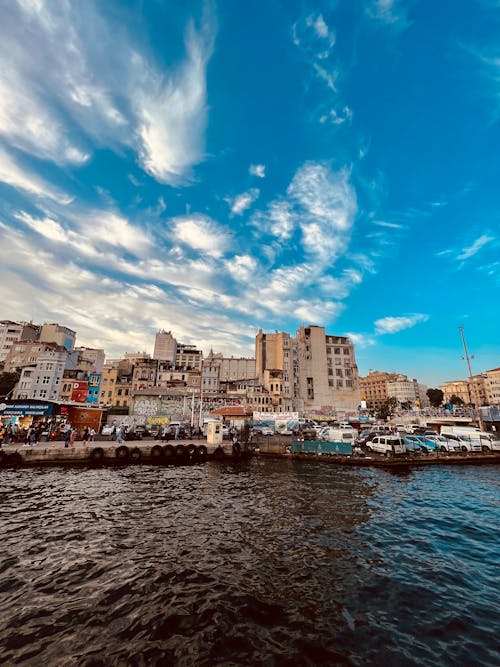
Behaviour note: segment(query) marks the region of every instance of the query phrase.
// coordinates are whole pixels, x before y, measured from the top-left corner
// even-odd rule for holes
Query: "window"
[[[342,370],[341,368],[337,368],[336,371],[336,376],[338,377],[342,377]]]
[[[339,355],[340,355],[340,349],[339,347],[335,347],[334,350],[334,354]]]
[[[334,387],[334,383],[333,379],[329,379],[328,381],[329,387]]]
[[[346,355],[349,355],[350,353],[350,352],[349,348],[344,348],[343,352],[345,356]]]

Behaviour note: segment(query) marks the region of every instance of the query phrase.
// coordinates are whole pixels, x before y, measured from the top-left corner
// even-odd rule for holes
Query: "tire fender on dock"
[[[206,446],[204,445],[199,445],[197,449],[197,458],[200,460],[204,460],[206,459],[208,455],[208,451]]]
[[[115,455],[117,459],[123,460],[127,460],[128,459],[130,454],[128,446],[122,445],[118,447],[117,447],[115,451]]]
[[[131,460],[135,461],[139,461],[142,457],[142,453],[140,449],[136,447],[131,450],[130,455]]]
[[[181,457],[179,456],[184,456],[186,452],[185,446],[181,444],[180,444],[176,446],[175,451],[176,456]]]
[[[23,459],[22,455],[18,452],[13,452],[6,455],[5,465],[8,467],[17,467],[23,464]]]
[[[175,450],[173,446],[171,445],[167,445],[163,447],[164,456],[166,459],[170,459],[174,458],[175,454]]]
[[[89,455],[89,459],[94,462],[101,462],[104,458],[104,452],[103,448],[99,447],[92,449]]]
[[[163,459],[164,453],[164,449],[159,445],[154,445],[151,449],[150,455],[152,460],[157,461]]]

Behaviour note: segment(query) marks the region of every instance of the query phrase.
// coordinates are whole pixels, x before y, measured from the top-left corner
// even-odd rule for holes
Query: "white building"
[[[69,353],[61,348],[58,350],[48,350],[41,352],[38,357],[36,365],[28,366],[24,367],[21,373],[20,379],[14,393],[14,398],[25,399],[35,399],[57,401],[59,396],[59,389],[64,373],[65,366]]]

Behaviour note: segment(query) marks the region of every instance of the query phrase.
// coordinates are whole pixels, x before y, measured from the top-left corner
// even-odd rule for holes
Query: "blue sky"
[[[500,187],[500,2],[493,0],[367,0],[219,2],[45,2],[41,0],[14,0],[3,7],[0,28],[0,291],[4,318],[60,322],[77,330],[79,344],[104,347],[108,356],[139,350],[152,351],[155,330],[169,328],[179,340],[229,354],[252,356],[257,329],[294,331],[302,324],[321,324],[330,333],[353,336],[361,375],[372,369],[400,371],[431,385],[466,375],[458,327],[464,325],[476,372],[500,365]]]

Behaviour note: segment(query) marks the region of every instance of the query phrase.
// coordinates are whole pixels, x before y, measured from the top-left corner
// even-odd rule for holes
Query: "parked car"
[[[439,448],[435,441],[430,439],[423,435],[417,435],[412,435],[407,437],[418,444],[419,444],[421,449],[423,453],[435,452],[439,450]]]
[[[403,438],[391,435],[376,435],[373,439],[366,444],[366,450],[369,452],[375,452],[383,454],[387,457],[398,455],[406,454],[406,447]]]
[[[407,453],[415,454],[419,454],[423,452],[421,444],[412,437],[407,435],[404,435],[403,439]]]
[[[481,452],[482,448],[481,441],[467,438],[461,435],[460,436],[455,434],[442,431],[441,435],[446,438],[450,440],[454,440],[459,443],[461,451],[466,452]]]
[[[427,438],[434,441],[437,445],[437,449],[442,452],[461,452],[462,450],[460,442],[440,435],[436,435],[432,436],[427,436]]]
[[[256,435],[261,435],[270,436],[275,434],[274,428],[273,428],[269,426],[254,426],[252,429],[252,433]]]

